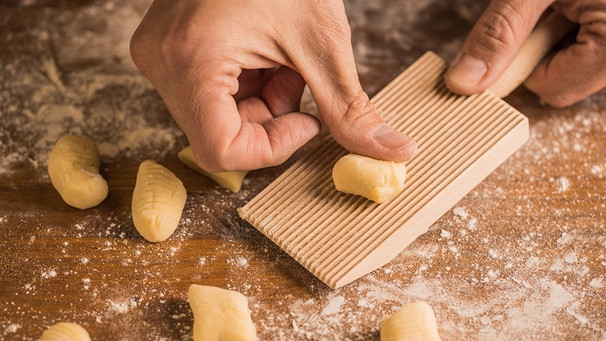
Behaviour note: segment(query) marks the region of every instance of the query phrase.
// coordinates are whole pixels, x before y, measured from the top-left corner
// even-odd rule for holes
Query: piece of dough
[[[189,288],[188,293],[188,300],[194,316],[193,341],[257,341],[256,328],[252,321],[247,298],[239,292],[224,289],[216,287],[192,284]]]
[[[403,190],[406,177],[406,166],[402,163],[397,163],[390,161],[379,160],[368,157],[355,154],[349,154],[340,158],[334,165],[332,175],[333,181],[337,190],[343,192],[362,196],[378,203],[382,203],[393,198]]]
[[[407,304],[382,322],[380,332],[380,341],[440,341],[435,315],[433,309],[425,302],[420,301]]]
[[[206,171],[199,166],[196,162],[190,145],[181,150],[178,154],[178,158],[187,166],[197,172],[211,179],[221,186],[230,190],[233,192],[238,192],[241,188],[244,179],[248,172],[249,171],[241,171],[219,172],[215,173]]]
[[[135,227],[144,238],[152,242],[159,242],[168,238],[176,229],[180,219],[186,202],[187,194],[182,182],[175,174],[163,166],[152,160],[145,160],[140,164],[137,175],[136,182],[132,198],[132,216]]]
[[[107,183],[99,173],[100,161],[98,150],[94,141],[88,137],[76,135],[67,135],[60,138],[54,146],[50,154],[48,162],[48,171],[52,185],[58,191],[62,198],[68,205],[81,209],[87,209],[98,205],[108,196],[108,187]]]
[[[92,341],[87,330],[78,324],[69,322],[60,322],[51,326],[44,331],[38,341]]]

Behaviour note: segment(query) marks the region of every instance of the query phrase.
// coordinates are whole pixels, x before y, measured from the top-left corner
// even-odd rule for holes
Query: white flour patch
[[[568,191],[569,187],[570,187],[570,183],[567,177],[561,177],[556,181],[557,183],[557,189],[558,193],[562,193]]]
[[[328,303],[323,309],[321,313],[323,315],[332,315],[340,313],[342,305],[345,303],[345,298],[342,296],[336,296],[329,299]]]

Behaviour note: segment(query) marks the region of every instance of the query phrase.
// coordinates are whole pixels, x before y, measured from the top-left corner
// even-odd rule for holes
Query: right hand
[[[280,164],[320,131],[320,122],[313,116],[298,111],[304,87],[307,83],[317,105],[320,118],[336,141],[351,152],[376,158],[402,162],[411,157],[417,148],[414,141],[385,124],[361,87],[356,70],[350,38],[350,31],[342,0],[317,1],[297,0],[266,1],[262,0],[155,0],[131,40],[131,52],[134,62],[157,89],[177,123],[187,136],[199,166],[209,171],[248,170]]]

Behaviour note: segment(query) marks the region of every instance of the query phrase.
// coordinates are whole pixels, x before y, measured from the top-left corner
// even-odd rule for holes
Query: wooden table
[[[183,166],[175,156],[187,141],[173,122],[158,95],[131,64],[127,42],[150,2],[70,1],[6,1],[0,8],[0,232],[0,340],[35,340],[46,327],[61,320],[81,323],[95,340],[191,340],[193,318],[187,302],[186,290],[191,283],[213,285],[239,291],[247,296],[260,340],[378,340],[380,322],[404,303],[425,299],[435,310],[443,340],[476,339],[606,339],[606,207],[606,97],[597,96],[564,110],[542,105],[534,96],[521,88],[506,100],[531,118],[531,140],[388,265],[337,291],[326,287],[251,226],[239,219],[236,211],[291,164],[250,173],[240,193],[233,194]],[[487,1],[384,1],[347,1],[362,86],[373,95],[428,49],[449,60]],[[67,206],[50,184],[45,166],[51,146],[65,133],[84,133],[96,139],[102,155],[102,172],[110,186],[109,196],[99,207],[82,211]],[[130,217],[130,202],[138,163],[153,158],[179,175],[189,192],[183,217],[175,234],[163,243],[151,244],[138,235]],[[304,108],[313,111],[309,95],[305,95]]]

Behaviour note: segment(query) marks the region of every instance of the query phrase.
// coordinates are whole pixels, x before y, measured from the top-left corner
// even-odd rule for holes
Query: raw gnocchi
[[[197,172],[211,179],[221,186],[230,190],[233,192],[238,192],[241,188],[244,179],[248,172],[246,171],[217,172],[215,173],[206,171],[199,166],[196,162],[190,145],[181,150],[178,154],[178,158],[186,165]]]
[[[152,160],[145,160],[140,165],[137,173],[136,182],[132,198],[132,217],[135,227],[142,236],[149,241],[154,242],[159,242],[168,238],[176,229],[180,220],[186,202],[187,194],[182,182],[178,179],[176,175],[163,166]]]
[[[51,326],[44,331],[38,341],[90,341],[91,339],[87,330],[80,325],[75,323],[67,322],[60,322]]]
[[[193,341],[257,341],[256,328],[252,321],[247,298],[239,292],[224,289],[216,287],[192,284],[189,288],[188,293],[188,300],[194,316]]]
[[[68,205],[81,209],[87,209],[98,205],[108,196],[108,185],[104,178],[99,174],[100,163],[100,159],[97,147],[94,141],[90,138],[86,136],[74,135],[66,135],[59,139],[54,146],[50,154],[48,162],[48,171],[51,182],[54,187]]]
[[[379,160],[368,157],[355,154],[349,154],[340,158],[333,167],[332,176],[336,189],[343,192],[362,196],[370,200],[380,203],[386,202],[396,196],[403,190],[406,177],[406,166],[402,163],[397,163],[390,161]]]
[[[425,302],[419,301],[406,304],[397,311],[382,322],[380,330],[380,341],[438,341],[440,340],[437,328],[436,318],[433,309]]]

